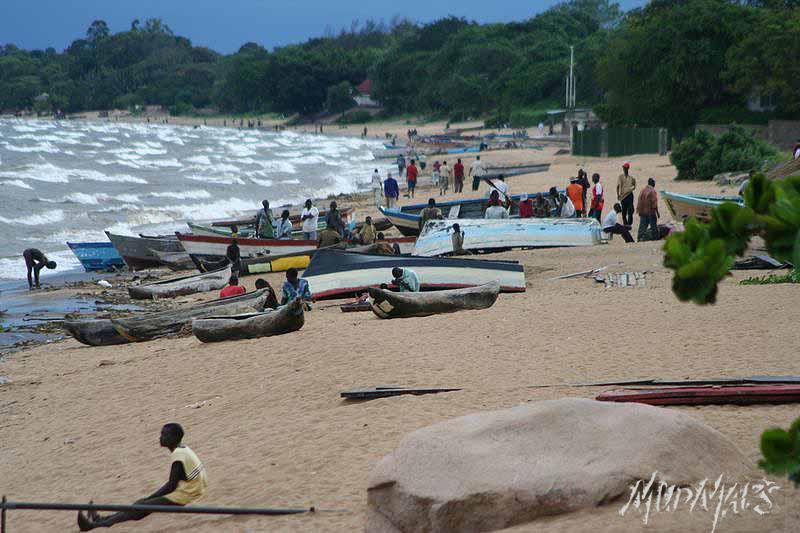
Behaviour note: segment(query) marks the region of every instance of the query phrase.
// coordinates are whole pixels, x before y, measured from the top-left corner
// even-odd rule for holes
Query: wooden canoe
[[[144,299],[167,298],[221,289],[227,285],[231,275],[231,265],[227,265],[215,271],[158,282],[146,285],[129,287],[128,291],[131,298],[140,300]]]
[[[603,401],[645,403],[651,405],[709,405],[730,404],[739,405],[795,403],[800,402],[800,384],[755,384],[753,385],[725,385],[682,387],[666,387],[650,389],[625,389],[604,392],[597,396],[596,400]]]
[[[173,271],[177,271],[190,270],[194,268],[194,264],[191,259],[188,253],[184,251],[178,252],[164,252],[156,250],[150,250],[151,253],[156,256],[161,264]]]
[[[137,317],[112,319],[115,330],[130,342],[142,342],[177,333],[186,325],[191,323],[193,319],[214,316],[224,316],[258,312],[263,311],[271,295],[269,288],[235,297],[214,300],[194,305],[188,308],[172,310]]]
[[[126,338],[120,335],[115,328],[111,320],[105,319],[95,319],[93,320],[70,320],[64,321],[62,326],[70,335],[83,344],[94,346],[105,346],[123,344],[130,342]]]
[[[483,285],[469,288],[429,292],[407,293],[398,293],[376,288],[369,288],[369,294],[372,299],[372,310],[378,317],[386,319],[392,318],[420,317],[463,310],[473,310],[489,308],[495,303],[500,291],[500,285],[496,281]]]
[[[304,324],[303,301],[298,299],[275,310],[269,310],[265,312],[197,319],[192,321],[192,331],[199,340],[206,343],[258,338],[283,334],[299,330]]]

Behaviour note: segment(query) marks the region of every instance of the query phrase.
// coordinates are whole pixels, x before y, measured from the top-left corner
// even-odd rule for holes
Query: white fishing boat
[[[266,255],[287,254],[317,249],[317,242],[310,240],[300,240],[288,239],[284,240],[274,239],[263,239],[241,238],[237,242],[242,258]],[[233,239],[229,237],[205,235],[191,235],[176,233],[177,237],[189,255],[199,257],[203,259],[217,259],[226,255],[227,247],[231,244]]]
[[[464,234],[464,249],[470,251],[518,248],[585,246],[600,244],[602,240],[600,224],[593,218],[570,219],[552,218],[518,218],[514,219],[482,219],[432,220],[427,222],[415,245],[414,255],[428,257],[453,253],[452,238],[453,224],[458,223]]]
[[[690,217],[693,216],[699,220],[704,221],[710,220],[711,212],[712,209],[721,205],[726,202],[732,202],[743,206],[743,198],[736,196],[702,195],[694,194],[685,194],[662,191],[662,197],[674,219],[683,222]]]

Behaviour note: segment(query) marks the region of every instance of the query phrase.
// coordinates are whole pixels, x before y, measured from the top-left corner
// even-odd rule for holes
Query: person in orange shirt
[[[583,188],[578,182],[578,178],[570,178],[570,184],[566,190],[567,195],[574,205],[576,212],[575,216],[579,218],[583,216],[584,212],[583,197]]]

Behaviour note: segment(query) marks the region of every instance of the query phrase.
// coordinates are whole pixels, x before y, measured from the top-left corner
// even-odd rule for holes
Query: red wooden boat
[[[727,385],[680,387],[670,387],[643,389],[622,389],[603,392],[595,398],[600,401],[645,403],[651,405],[699,405],[732,404],[736,405],[800,403],[800,384],[764,384],[762,385]]]

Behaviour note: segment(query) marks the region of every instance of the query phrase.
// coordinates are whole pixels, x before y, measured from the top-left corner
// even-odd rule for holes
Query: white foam
[[[187,199],[204,199],[211,198],[211,194],[204,190],[190,190],[183,192],[172,192],[154,193],[150,193],[150,196],[160,198]]]
[[[211,165],[211,161],[209,157],[204,155],[198,155],[200,156],[195,156],[187,158],[186,161],[190,163],[193,163],[201,165]]]
[[[259,185],[265,187],[270,187],[275,183],[271,180],[267,179],[259,179],[251,177],[250,181],[257,185]]]
[[[0,177],[17,178],[47,182],[52,183],[69,183],[68,171],[50,163],[36,164],[28,165],[18,170],[0,172]]]
[[[300,180],[298,179],[289,179],[287,180],[283,180],[279,183],[284,184],[300,184]]]
[[[32,226],[51,224],[59,222],[64,219],[64,213],[60,210],[50,210],[42,213],[38,213],[27,217],[11,218],[0,216],[0,223],[12,224],[18,224]]]
[[[58,153],[62,151],[51,143],[46,141],[30,146],[18,146],[7,143],[6,144],[5,148],[10,151],[29,153],[37,152],[48,153]]]
[[[204,175],[191,174],[183,176],[190,180],[213,184],[219,184],[228,185],[232,184],[242,185],[246,184],[241,178],[231,175],[214,176],[208,175]]]
[[[32,187],[25,182],[21,180],[4,180],[2,183],[5,185],[15,186],[21,188],[25,189],[32,190]]]
[[[43,282],[47,282],[48,272],[63,272],[82,268],[80,263],[69,248],[60,250],[44,252],[48,259],[56,261],[58,266],[56,271],[43,270],[40,279]],[[18,280],[25,279],[27,271],[24,260],[20,253],[18,257],[14,257],[0,258],[0,279],[5,280]]]

